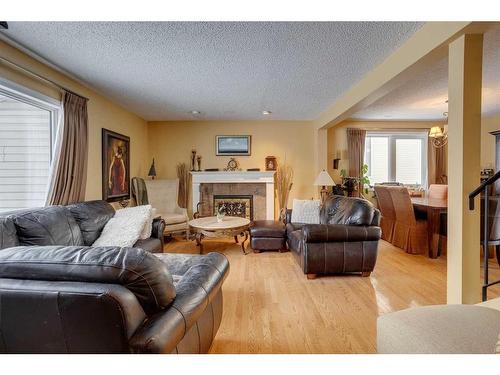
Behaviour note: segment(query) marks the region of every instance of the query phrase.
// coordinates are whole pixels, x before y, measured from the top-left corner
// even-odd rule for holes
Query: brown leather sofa
[[[380,212],[369,202],[363,199],[338,196],[331,196],[324,203],[320,212],[320,224],[291,223],[292,210],[287,210],[286,221],[286,234],[288,246],[303,271],[310,279],[314,278],[319,274],[329,274],[360,273],[364,276],[369,276],[373,270],[377,259],[378,242],[381,237],[380,220]]]
[[[91,202],[66,207],[55,206],[0,215],[0,353],[207,353],[222,320],[222,285],[229,269],[229,263],[222,254],[214,253],[203,255],[169,254],[154,254],[137,245],[131,248],[88,246],[99,236],[106,220],[107,205]],[[163,228],[157,228],[160,232],[163,237]],[[159,239],[151,242],[158,245]]]

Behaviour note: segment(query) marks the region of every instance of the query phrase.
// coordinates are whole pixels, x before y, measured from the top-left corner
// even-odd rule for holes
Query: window
[[[383,132],[368,132],[366,137],[365,146],[365,162],[368,166],[368,175],[371,184],[386,182],[398,182],[408,185],[426,186],[427,182],[427,132],[397,132],[393,133]]]
[[[59,104],[54,100],[47,98],[11,83],[0,81],[0,211],[4,211],[41,206],[45,203],[49,172]]]

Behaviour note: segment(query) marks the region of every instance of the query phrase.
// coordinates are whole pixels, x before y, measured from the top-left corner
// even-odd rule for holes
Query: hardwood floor
[[[222,324],[211,349],[211,353],[372,353],[376,351],[376,320],[379,315],[415,306],[446,303],[446,258],[431,259],[423,256],[409,255],[381,240],[377,264],[370,277],[350,276],[325,276],[309,281],[289,253],[265,252],[243,256],[239,245],[228,239],[227,241],[205,241],[204,252],[217,251],[224,253],[229,259],[231,267],[230,273],[223,287],[224,309]],[[193,242],[174,240],[165,245],[165,252],[198,253],[198,249]],[[500,278],[498,263],[491,261],[491,280]],[[500,286],[493,286],[490,292],[491,297],[500,296]]]

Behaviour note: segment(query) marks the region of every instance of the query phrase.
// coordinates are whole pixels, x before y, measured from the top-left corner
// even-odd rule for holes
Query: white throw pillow
[[[147,239],[151,237],[152,233],[152,225],[153,221],[157,214],[155,213],[157,212],[156,208],[152,208],[150,218],[147,220],[142,232],[140,236],[140,239]]]
[[[156,215],[156,209],[149,205],[143,205],[141,206],[129,207],[117,210],[114,217],[120,217],[130,215],[143,215],[144,210],[150,210],[150,215],[145,224],[139,238],[142,239],[147,239],[151,237],[152,231],[152,222]]]
[[[133,207],[121,209],[116,212],[113,218],[110,219],[106,224],[100,236],[93,244],[93,246],[111,246],[130,247],[134,245],[140,237],[146,224],[152,218],[152,209],[150,205]]]
[[[291,221],[293,223],[315,224],[319,224],[320,208],[321,203],[320,200],[303,200],[293,199],[293,207]]]

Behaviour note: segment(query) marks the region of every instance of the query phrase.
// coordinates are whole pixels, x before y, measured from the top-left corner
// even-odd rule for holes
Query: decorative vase
[[[196,150],[194,149],[192,149],[191,154],[191,171],[195,171],[196,152]]]
[[[217,211],[216,219],[217,218],[218,223],[222,222],[226,214],[225,210],[221,208]]]
[[[196,158],[198,169],[198,171],[201,171],[201,164],[202,156],[200,155],[199,154]]]

